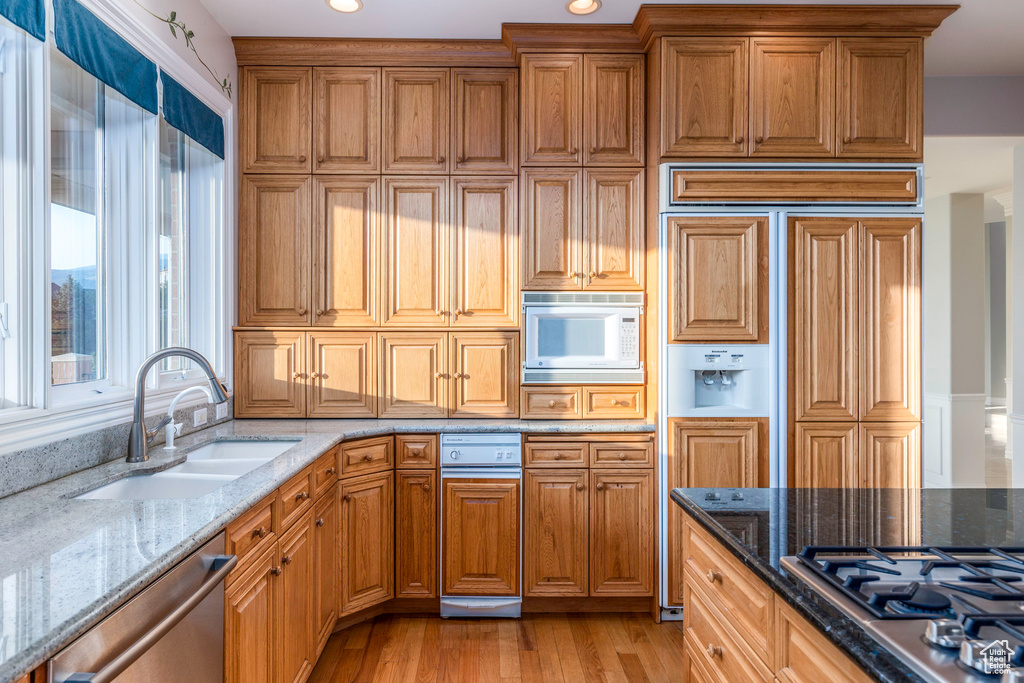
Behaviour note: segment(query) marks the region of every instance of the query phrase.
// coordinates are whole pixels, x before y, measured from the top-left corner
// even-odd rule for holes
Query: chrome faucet
[[[147,431],[144,422],[144,403],[145,381],[150,368],[164,358],[178,356],[194,360],[205,373],[210,384],[214,402],[220,404],[228,400],[226,391],[217,378],[211,365],[202,355],[195,351],[184,347],[172,347],[154,353],[143,362],[137,374],[134,404],[134,414],[129,436],[127,463],[144,462],[148,460],[148,447],[159,432],[172,418],[166,415],[153,430]]]

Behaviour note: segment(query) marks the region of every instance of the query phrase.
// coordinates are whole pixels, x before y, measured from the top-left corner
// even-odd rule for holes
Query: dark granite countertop
[[[910,541],[926,545],[1017,546],[1024,544],[1024,489],[688,489],[673,489],[670,497],[755,573],[877,680],[887,683],[919,682],[923,680],[886,650],[853,621],[797,579],[780,570],[780,557],[798,554],[806,545],[902,545]]]

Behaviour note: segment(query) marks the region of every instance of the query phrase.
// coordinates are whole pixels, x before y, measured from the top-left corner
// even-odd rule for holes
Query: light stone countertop
[[[39,665],[222,530],[230,522],[341,441],[389,433],[494,432],[569,433],[654,432],[654,425],[638,421],[571,422],[516,420],[236,420],[179,439],[178,448],[171,456],[157,446],[146,463],[130,466],[121,459],[0,499],[0,683],[10,683]],[[279,437],[300,439],[282,455],[205,496],[191,499],[145,500],[77,500],[73,497],[132,473],[166,469],[185,460],[189,450],[214,440],[239,439],[265,440]]]

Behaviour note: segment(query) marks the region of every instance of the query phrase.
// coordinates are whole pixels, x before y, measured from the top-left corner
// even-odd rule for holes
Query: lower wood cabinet
[[[520,483],[519,479],[501,480],[454,479],[443,482],[442,546],[443,550],[443,590],[446,595],[491,596],[515,596],[520,594],[519,558],[520,522]],[[487,538],[490,542],[480,545],[475,539]]]
[[[316,639],[315,657],[319,657],[333,630],[337,618],[339,579],[339,534],[340,528],[335,485],[318,497],[314,510],[314,540],[315,576],[313,586]]]
[[[388,471],[340,481],[337,489],[341,523],[340,616],[345,616],[393,598],[394,562],[393,548],[394,524],[394,471]]]
[[[395,529],[395,598],[434,598],[438,596],[438,473],[436,469],[396,470]]]
[[[762,421],[755,418],[743,420],[728,420],[670,419],[669,450],[668,467],[669,487],[757,487],[761,479],[760,472],[767,467],[766,441],[761,445]]]
[[[776,599],[773,630],[774,640],[774,658],[777,680],[787,683],[819,683],[826,681],[841,683],[868,683],[873,680],[813,626],[781,599]]]
[[[284,534],[279,541],[279,581],[277,589],[278,610],[276,616],[275,649],[278,659],[278,679],[284,683],[301,683],[307,679],[312,670],[316,652],[316,635],[314,631],[314,586],[315,566],[313,514],[311,510]]]
[[[917,422],[797,422],[791,460],[791,485],[795,487],[814,487],[919,488],[922,484],[920,435],[921,425]]]
[[[276,661],[278,649],[274,647],[276,631],[280,626],[277,603],[277,586],[282,572],[277,563],[277,544],[273,543],[255,560],[248,564],[245,572],[225,589],[225,664],[224,679],[226,683],[276,683],[279,679],[276,675]]]
[[[587,469],[526,469],[524,473],[524,535],[523,550],[524,596],[579,597],[588,596],[589,544],[589,474]]]
[[[921,425],[917,422],[883,422],[877,423],[861,422],[860,427],[860,479],[862,487],[873,488],[919,488],[921,484],[921,454],[920,437]]]
[[[796,487],[825,488],[859,487],[860,477],[858,442],[858,422],[836,423],[805,423],[797,422],[795,426],[794,458],[792,462],[792,485]]]
[[[590,596],[641,596],[652,595],[654,584],[655,524],[654,514],[655,504],[654,494],[655,479],[653,470],[606,470],[590,471],[590,484],[592,491],[590,502]]]

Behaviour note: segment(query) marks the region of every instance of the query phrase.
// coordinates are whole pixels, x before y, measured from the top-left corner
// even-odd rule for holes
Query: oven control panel
[[[507,434],[441,434],[441,467],[522,466],[522,454],[521,435],[517,433]]]

